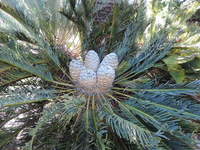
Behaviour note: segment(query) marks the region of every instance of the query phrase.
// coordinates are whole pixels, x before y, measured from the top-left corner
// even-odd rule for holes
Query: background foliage
[[[106,3],[103,7],[112,9],[107,18],[101,22],[96,22],[95,14],[101,14],[101,7],[96,7],[95,0],[56,0],[36,0],[32,1],[26,0],[2,0],[0,4],[0,148],[5,150],[15,147],[21,149],[105,149],[193,149],[197,146],[192,136],[199,132],[200,111],[199,98],[200,92],[199,67],[199,49],[196,45],[199,41],[199,27],[197,23],[188,22],[200,5],[198,1],[192,0],[187,0],[180,4],[169,1],[163,1],[153,0],[149,2],[138,0],[132,3],[124,0],[111,3],[112,7]],[[85,52],[93,48],[100,55],[101,59],[110,52],[115,52],[119,58],[119,65],[116,71],[116,77],[112,87],[108,92],[93,94],[83,93],[76,88],[69,75],[69,65],[71,52],[78,51],[84,60]]]

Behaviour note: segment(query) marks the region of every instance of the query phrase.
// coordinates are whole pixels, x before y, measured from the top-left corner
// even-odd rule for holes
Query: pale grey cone
[[[73,59],[70,63],[69,68],[70,75],[74,81],[77,81],[79,79],[80,73],[83,69],[84,71],[84,68],[83,63],[77,60]]]
[[[111,66],[114,70],[117,69],[118,63],[118,58],[116,54],[115,53],[111,53],[107,55],[106,55],[102,62],[101,61],[100,67],[105,66]]]
[[[97,84],[99,89],[102,90],[100,89],[104,90],[110,87],[111,87],[115,77],[115,73],[114,69],[110,66],[102,66],[98,69],[97,74]]]
[[[96,72],[98,68],[100,63],[100,59],[98,55],[94,50],[90,50],[90,52],[89,50],[85,58],[84,65],[87,69],[90,69]]]
[[[80,86],[90,89],[94,87],[96,84],[96,74],[93,70],[89,69],[85,69],[81,71],[79,79]]]

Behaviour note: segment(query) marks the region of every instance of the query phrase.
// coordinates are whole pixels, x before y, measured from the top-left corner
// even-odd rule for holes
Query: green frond
[[[193,148],[196,147],[196,143],[194,139],[193,139],[188,135],[186,135],[181,132],[175,131],[177,132],[172,135],[168,134],[165,135],[167,136],[171,139],[169,140],[163,139],[163,144],[164,142],[166,146],[167,145],[166,149],[176,149],[178,148],[191,150],[195,149]]]
[[[22,105],[32,103],[40,102],[44,101],[48,101],[57,97],[54,93],[57,91],[53,90],[46,90],[41,88],[43,87],[25,86],[24,87],[19,85],[20,86],[12,86],[5,89],[5,93],[3,90],[1,93],[1,98],[0,102],[1,104],[1,108],[4,107],[8,107],[18,105]]]
[[[169,95],[180,96],[182,94],[189,95],[198,94],[200,90],[199,84],[200,86],[200,80],[193,81],[189,83],[175,84],[164,84],[154,87],[155,86],[150,86],[151,84],[150,82],[146,82],[148,83],[148,88],[147,85],[140,82],[140,86],[136,87],[138,81],[136,79],[134,82],[134,80],[131,82],[124,82],[122,85],[127,88],[121,88],[113,87],[112,89],[118,90],[122,92],[126,92],[125,91],[134,93],[141,92],[151,92],[157,94]],[[145,80],[145,77],[144,78]]]
[[[54,47],[59,46],[65,44],[68,39],[74,34],[74,28],[58,11],[59,7],[62,7],[63,2],[49,1],[46,3],[38,0],[38,1],[31,2],[27,1],[26,3],[19,2],[17,6],[15,0],[4,3],[3,1],[1,9],[6,13],[0,13],[3,15],[1,16],[10,15],[10,17],[5,17],[1,19],[6,22],[11,21],[9,22],[14,22],[15,26],[7,26],[8,31],[6,33],[4,29],[5,33],[13,34],[12,35],[20,40],[28,42],[32,41],[32,43],[38,46],[43,52],[54,64],[58,68],[60,68],[60,63],[54,51]],[[62,27],[68,29],[63,31]],[[71,36],[64,37],[67,34]],[[28,8],[33,8],[32,10]],[[8,23],[9,25],[12,23]],[[58,7],[51,7],[56,6]]]
[[[25,78],[31,76],[31,74],[26,72],[22,72],[21,70],[15,69],[11,69],[13,70],[5,71],[2,73],[1,72],[1,76],[0,79],[1,77],[0,87],[4,86],[8,84],[13,83],[17,81]],[[4,68],[2,69],[6,69],[8,68]],[[9,67],[10,69],[10,66]]]
[[[129,105],[127,105],[121,102],[112,96],[107,94],[110,97],[115,101],[117,102],[121,111],[123,110],[123,113],[126,114],[128,115],[126,116],[130,116],[136,120],[137,120],[137,124],[140,126],[145,128],[145,124],[144,126],[143,124],[139,119],[138,120],[136,116],[138,115],[139,116],[146,122],[150,123],[148,124],[152,124],[158,129],[163,128],[163,125],[159,122],[152,116],[145,112],[140,110],[135,107],[133,107]]]
[[[22,129],[18,129],[17,131],[11,133],[0,130],[0,135],[1,139],[0,143],[0,147],[2,147],[8,143],[9,141],[20,133],[21,130],[22,132]]]
[[[105,105],[109,105],[105,103],[102,105],[104,111],[101,112],[103,117],[105,118],[107,123],[111,126],[113,132],[115,132],[119,137],[124,138],[132,143],[136,143],[140,145],[140,144],[144,147],[148,147],[148,148],[156,146],[158,143],[158,138],[151,132],[150,131],[139,126],[136,120],[135,120],[127,115],[126,115],[124,119],[123,116],[120,116],[113,112],[112,109],[108,109],[110,108]],[[125,118],[128,117],[127,119]]]
[[[127,103],[131,102],[130,103],[129,105],[137,107],[136,102],[139,106],[141,110],[142,107],[145,107],[146,110],[150,109],[151,111],[148,112],[154,111],[156,111],[152,113],[157,114],[155,113],[160,111],[164,112],[167,112],[174,116],[176,116],[180,118],[186,118],[190,119],[199,120],[200,118],[198,110],[199,105],[196,102],[190,101],[186,98],[177,97],[169,95],[150,94],[138,93],[137,96],[131,97],[131,96],[129,97],[133,100],[127,101]]]
[[[108,143],[107,138],[103,138],[103,133],[108,132],[105,130],[101,130],[105,128],[106,127],[103,127],[99,126],[101,125],[99,116],[98,116],[96,111],[95,108],[95,100],[93,96],[92,101],[92,112],[93,120],[95,128],[95,129],[97,132],[97,145],[95,145],[99,148],[97,149],[105,150],[110,148],[108,147],[103,143]]]
[[[144,72],[151,67],[159,60],[163,58],[166,54],[172,47],[173,43],[173,39],[172,41],[168,41],[166,38],[166,33],[165,33],[162,31],[153,37],[153,38],[146,42],[146,45],[138,52],[136,56],[129,59],[128,64],[126,67],[126,70],[123,69],[121,73],[121,71],[122,70],[117,70],[117,74],[119,78],[116,79],[119,80],[115,83],[120,83],[126,79],[130,79],[137,75],[138,74]],[[127,71],[130,70],[130,72],[126,75],[124,76],[120,74],[122,74],[126,71]],[[119,71],[120,73],[118,73]]]
[[[200,60],[197,56],[197,58],[194,58],[194,59],[183,64],[183,67],[186,71],[186,73],[192,73],[193,75],[197,74],[197,77],[200,73],[200,70],[199,72],[200,66]]]
[[[1,142],[3,142],[1,146],[1,149],[9,149],[14,146],[13,145],[17,139],[23,137],[22,142],[17,146],[23,146],[27,139],[26,139],[28,135],[23,133],[26,132],[26,127],[34,126],[34,122],[38,119],[39,113],[41,113],[42,109],[42,104],[36,103],[34,104],[24,105],[20,107],[10,107],[2,109],[0,113],[1,113],[0,124],[1,130],[3,130],[3,134],[1,134]]]
[[[54,117],[55,117],[55,115],[59,113],[61,111],[60,107],[61,108],[60,104],[50,104],[50,106],[47,106],[46,109],[44,109],[42,116],[41,118],[40,116],[40,118],[36,124],[37,125],[33,128],[29,128],[28,134],[32,136],[31,140],[27,143],[26,144],[25,149],[31,150],[35,148],[33,147],[34,143],[34,140],[36,136],[37,132],[39,132],[39,131],[43,125],[44,125]]]
[[[49,71],[48,69],[50,68],[43,67],[45,66],[39,64],[35,66],[30,62],[30,59],[24,58],[18,54],[20,54],[20,51],[14,51],[9,48],[5,46],[1,46],[0,48],[1,52],[0,59],[1,61],[16,67],[30,73],[38,76],[50,81],[54,80],[53,79],[50,72],[47,71]]]
[[[59,121],[64,127],[69,124],[70,120],[75,116],[76,113],[79,117],[81,115],[82,112],[84,107],[85,107],[86,100],[83,98],[76,99],[76,98],[71,97],[67,95],[64,95],[61,97],[65,99],[64,104],[64,105],[61,115],[60,113]],[[74,125],[75,127],[76,125],[76,121]],[[80,119],[78,116],[77,120],[78,119]]]
[[[94,144],[98,143],[96,141],[98,132],[97,134],[97,130],[96,132],[95,128],[93,121],[92,112],[89,108],[87,110],[88,102],[86,105],[86,109],[81,115],[81,121],[79,125],[78,124],[79,129],[78,132],[75,137],[75,142],[73,142],[72,149],[78,149],[82,150],[87,149],[91,149],[95,147],[99,147],[98,146]]]
[[[127,0],[118,1],[109,1],[101,4],[102,1],[94,0],[33,0],[1,0],[0,5],[0,124],[0,149],[11,149],[15,144],[17,149],[42,149],[47,150],[51,149],[94,150],[103,150],[112,149],[121,150],[146,149],[153,150],[176,149],[196,149],[196,144],[191,134],[199,132],[200,111],[199,98],[200,90],[199,69],[199,48],[194,44],[199,43],[199,26],[195,23],[191,23],[190,19],[199,7],[199,3],[195,0],[186,0],[182,3],[165,0],[160,1],[156,0],[138,0],[131,3]],[[112,86],[102,92],[91,92],[92,90],[86,90],[70,77],[69,65],[72,58],[80,58],[84,60],[85,52],[92,49],[97,52],[101,60],[112,51],[118,55],[119,63]],[[173,74],[169,69],[174,67],[177,72]],[[98,22],[99,17],[105,18],[106,14],[108,18]],[[182,77],[175,77],[181,71]]]

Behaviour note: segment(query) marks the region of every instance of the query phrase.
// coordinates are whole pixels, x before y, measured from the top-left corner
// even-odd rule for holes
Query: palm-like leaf
[[[191,2],[185,10],[184,3],[180,9],[173,10],[171,6],[167,11],[169,15],[164,19],[165,23],[160,25],[157,19],[159,15],[156,5],[157,0],[152,0],[152,18],[147,18],[145,11],[147,7],[145,1],[132,4],[126,2],[114,3],[111,18],[99,24],[95,24],[93,18],[95,1],[63,1],[43,0],[30,1],[22,0],[18,2],[14,0],[4,0],[0,5],[0,73],[0,145],[1,149],[9,149],[17,142],[18,148],[33,149],[155,149],[191,149],[195,147],[193,140],[184,131],[190,133],[197,130],[191,121],[200,122],[199,103],[192,98],[200,93],[200,83],[198,79],[190,83],[176,84],[172,81],[166,81],[170,78],[163,74],[153,77],[150,72],[153,66],[174,48],[183,44],[189,46],[199,41],[197,26],[191,23],[190,27],[185,26],[187,21],[198,7],[197,2]],[[105,55],[114,51],[119,57],[119,66],[116,71],[116,77],[112,87],[108,91],[100,93],[88,93],[76,85],[71,79],[68,66],[70,59],[66,54],[67,50],[76,49],[78,45],[81,50],[84,58],[84,52],[90,49],[96,50],[102,60]],[[190,130],[186,129],[191,124],[193,128]],[[80,37],[81,44],[75,40]],[[182,15],[183,8],[187,15]]]

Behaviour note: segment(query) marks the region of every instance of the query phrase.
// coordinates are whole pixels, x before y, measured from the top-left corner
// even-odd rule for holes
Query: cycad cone
[[[97,81],[98,89],[97,87],[98,92],[102,92],[109,88],[111,87],[109,86],[111,86],[113,82],[115,77],[115,73],[114,69],[110,66],[103,66],[99,67],[99,68],[97,72]]]
[[[70,76],[72,77],[73,81],[78,81],[80,74],[81,71],[85,69],[82,62],[81,62],[77,60],[73,59],[70,63],[69,68]]]
[[[90,52],[89,50],[85,58],[84,66],[88,69],[90,69],[96,72],[98,68],[100,63],[100,59],[98,55],[94,50],[90,50]]]
[[[117,69],[118,63],[118,58],[116,54],[115,53],[111,53],[107,55],[106,55],[102,62],[101,61],[100,67],[102,66],[106,67],[104,66],[111,66],[114,70]]]
[[[101,63],[100,65],[100,59],[98,55],[94,50],[89,50],[85,58],[84,67],[82,62],[76,60],[72,60],[70,63],[70,74],[73,80],[77,82],[76,83],[77,87],[85,92],[90,93],[100,93],[104,92],[111,87],[115,77],[115,69],[117,68],[118,64],[118,58],[116,54],[115,53],[111,53],[105,56],[105,57]]]
[[[80,86],[84,87],[86,89],[92,90],[96,84],[96,74],[93,70],[89,69],[84,69],[86,70],[81,71],[79,79],[79,82]]]

